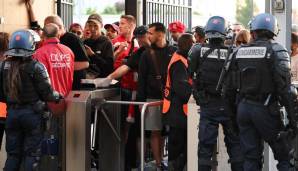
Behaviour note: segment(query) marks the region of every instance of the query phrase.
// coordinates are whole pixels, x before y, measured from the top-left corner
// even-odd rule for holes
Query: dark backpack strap
[[[162,82],[162,77],[160,69],[160,65],[161,65],[159,60],[157,60],[157,58],[156,54],[152,48],[150,48],[149,51],[152,58],[153,63],[156,74],[156,79],[159,83],[162,91],[163,86],[161,85],[163,85]]]
[[[4,93],[4,83],[3,79],[4,75],[4,71],[5,61],[1,62],[0,63],[0,101],[5,102],[6,100]]]

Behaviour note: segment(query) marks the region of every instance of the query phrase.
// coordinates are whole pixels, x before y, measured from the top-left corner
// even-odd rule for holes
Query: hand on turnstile
[[[107,87],[111,84],[112,80],[112,79],[107,77],[105,78],[98,78],[94,80],[94,82],[97,88],[98,87]]]

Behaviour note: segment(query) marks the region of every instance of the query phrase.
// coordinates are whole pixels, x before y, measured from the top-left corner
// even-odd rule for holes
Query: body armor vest
[[[253,100],[261,101],[265,100],[268,95],[274,92],[273,74],[272,70],[273,66],[273,61],[271,56],[272,52],[271,44],[260,45],[252,44],[253,45],[246,46],[239,48],[236,54],[235,58],[237,65],[239,74],[237,73],[239,79],[237,79],[237,86],[240,93],[240,97],[247,98]]]
[[[229,54],[229,50],[228,47],[220,46],[222,47],[204,47],[204,45],[201,49],[199,60],[198,59],[197,76],[196,83],[198,91],[202,91],[202,90],[206,91],[207,94],[215,96],[220,96],[220,92],[215,90],[219,79],[222,68],[226,58],[227,58]]]
[[[33,81],[33,76],[35,69],[35,65],[37,62],[33,60],[32,60],[22,65],[21,64],[20,73],[21,85],[19,88],[19,101],[18,103],[16,99],[13,99],[7,95],[9,79],[7,73],[10,68],[10,62],[8,61],[2,63],[2,65],[4,64],[3,70],[1,72],[3,79],[2,85],[3,89],[3,94],[6,99],[5,101],[9,104],[17,104],[15,103],[22,104],[31,104],[39,100],[40,98],[39,94],[37,92],[35,87],[35,83]]]

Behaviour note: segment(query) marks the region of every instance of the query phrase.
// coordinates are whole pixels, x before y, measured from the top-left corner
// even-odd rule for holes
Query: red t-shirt
[[[126,89],[135,90],[137,89],[137,82],[135,78],[134,77],[134,73],[133,71],[129,71],[128,73],[124,75],[121,79],[121,87]],[[131,47],[131,42],[128,42],[128,46],[127,49],[120,54],[119,55],[114,62],[114,69],[116,69],[122,65],[123,63],[123,62],[128,55]],[[126,41],[125,37],[121,35],[112,40],[112,44],[114,45],[119,42],[119,43],[124,42]],[[135,45],[134,50],[135,51],[139,48]]]
[[[53,89],[60,93],[65,97],[72,89],[73,76],[74,72],[74,55],[72,51],[66,46],[59,43],[59,39],[55,38],[52,38],[45,40],[40,48],[36,50],[35,55],[34,53],[33,58],[44,64],[49,74],[49,75]]]

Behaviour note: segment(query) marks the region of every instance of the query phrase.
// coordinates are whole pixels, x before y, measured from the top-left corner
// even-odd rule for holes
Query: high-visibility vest
[[[174,53],[172,57],[168,66],[167,76],[165,89],[164,91],[163,108],[162,113],[167,113],[169,111],[171,103],[170,95],[171,89],[171,82],[170,73],[170,69],[172,65],[173,64],[179,61],[180,61],[184,64],[187,69],[188,66],[187,59],[186,59],[182,56],[176,53]],[[187,102],[186,104],[183,104],[183,110],[185,115],[187,115],[188,110],[187,106]],[[191,82],[191,80],[188,81]]]
[[[6,110],[6,104],[1,102],[0,103],[0,118],[6,118],[7,111]]]

